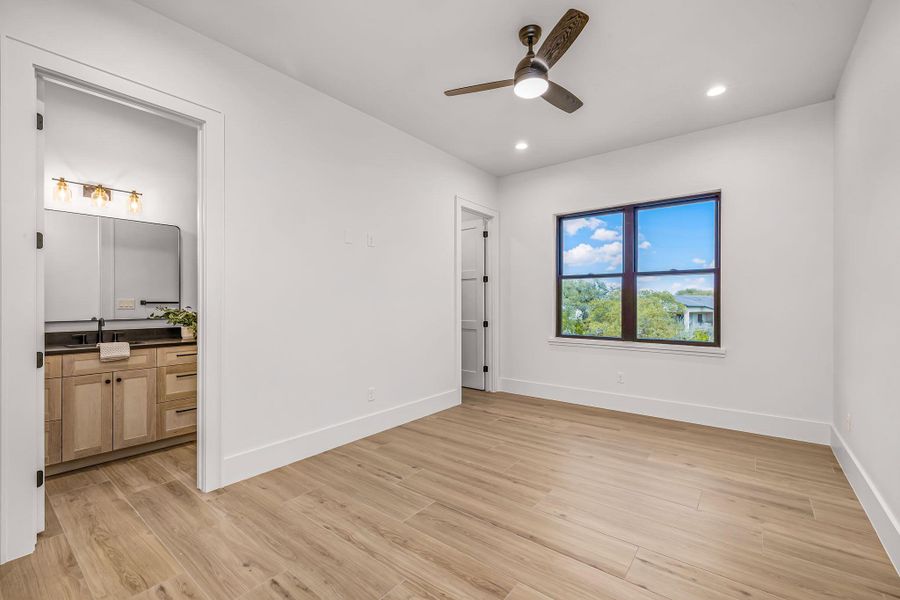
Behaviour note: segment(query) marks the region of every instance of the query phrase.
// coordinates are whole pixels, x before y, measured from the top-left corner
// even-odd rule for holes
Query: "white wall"
[[[832,352],[833,104],[828,102],[511,176],[501,179],[503,306],[501,376],[505,390],[827,443],[832,410]],[[692,194],[722,188],[722,336],[725,358],[644,353],[613,349],[551,346],[547,340],[554,335],[555,285],[555,214]],[[624,374],[625,384],[616,384],[617,371]]]
[[[197,131],[194,127],[63,86],[47,83],[44,89],[44,206],[50,209],[179,226],[182,239],[182,305],[197,307]],[[63,177],[69,180],[102,183],[111,188],[135,189],[142,193],[143,211],[136,216],[127,211],[127,194],[112,192],[112,203],[104,208],[93,208],[89,198],[83,198],[81,186],[71,185],[72,205],[54,203],[52,196],[55,185],[52,177]],[[116,322],[114,328],[167,326],[165,321]],[[48,325],[48,330],[63,331],[95,328],[92,324],[77,323]]]
[[[896,233],[900,217],[900,29],[900,4],[895,0],[876,0],[872,5],[842,79],[836,96],[835,327],[835,401],[834,422],[840,436],[835,445],[843,465],[896,565],[900,568],[900,380],[900,322],[896,317],[900,290],[900,238]],[[850,415],[852,427],[847,429],[846,416]]]
[[[488,205],[496,204],[496,178],[137,5],[119,0],[0,1],[0,26],[2,33],[223,112],[225,127],[226,205],[225,306],[222,392],[224,480],[232,481],[457,402],[453,286],[454,194]],[[367,230],[375,233],[376,246],[370,249],[364,242]],[[376,402],[367,403],[367,387],[376,387]]]

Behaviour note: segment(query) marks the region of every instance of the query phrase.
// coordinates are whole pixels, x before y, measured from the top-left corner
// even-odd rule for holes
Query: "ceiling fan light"
[[[543,95],[547,90],[549,86],[548,81],[544,78],[538,75],[535,75],[518,80],[515,84],[514,92],[518,97],[526,99],[532,99]]]

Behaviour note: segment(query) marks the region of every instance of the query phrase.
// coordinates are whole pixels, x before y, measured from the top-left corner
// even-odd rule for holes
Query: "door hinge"
[[[44,483],[44,471],[39,469],[36,473],[36,487],[40,488]]]
[[[483,283],[488,283],[488,276],[486,275],[484,276],[483,277]]]
[[[486,231],[483,231],[483,238],[488,238],[488,231],[484,230]]]
[[[36,126],[37,130],[43,130],[44,128],[44,118],[42,114],[40,113],[36,113]]]
[[[490,325],[486,319],[484,322],[483,320],[483,327],[486,328]]]
[[[488,366],[486,365],[484,366],[483,367],[483,372],[486,373],[489,371]]]
[[[43,249],[44,245],[44,236],[42,232],[37,232],[36,237],[36,245],[37,249]]]
[[[43,367],[44,365],[44,353],[42,352],[37,352],[36,355],[36,367],[39,369]]]

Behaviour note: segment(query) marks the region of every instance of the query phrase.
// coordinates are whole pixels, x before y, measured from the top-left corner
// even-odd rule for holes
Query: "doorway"
[[[44,277],[45,179],[59,174],[44,173],[42,128],[49,125],[42,120],[44,77],[134,109],[192,124],[197,147],[190,160],[196,170],[194,222],[196,226],[196,254],[197,308],[204,317],[197,339],[196,387],[198,432],[196,485],[205,492],[219,488],[222,480],[221,431],[221,360],[224,223],[224,115],[206,107],[6,37],[2,41],[5,58],[0,68],[3,85],[2,137],[0,141],[0,245],[0,329],[0,532],[0,564],[32,552],[44,521],[43,503],[47,430],[45,405],[47,372],[57,364],[48,365],[45,344]],[[121,376],[122,397],[151,382],[153,378]],[[116,385],[116,377],[100,380],[99,385]],[[128,301],[116,310],[130,310]]]
[[[457,340],[457,364],[461,388],[492,392],[499,389],[498,369],[499,365],[499,276],[499,213],[493,209],[457,197],[456,240]]]

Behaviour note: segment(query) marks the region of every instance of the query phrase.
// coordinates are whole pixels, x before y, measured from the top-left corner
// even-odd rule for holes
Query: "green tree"
[[[660,339],[679,339],[684,331],[682,320],[686,307],[675,299],[674,295],[668,292],[652,290],[641,290],[638,294],[638,317],[637,330],[639,338]]]
[[[713,290],[708,290],[692,288],[689,288],[676,292],[676,295],[682,295],[705,296],[713,296]]]

